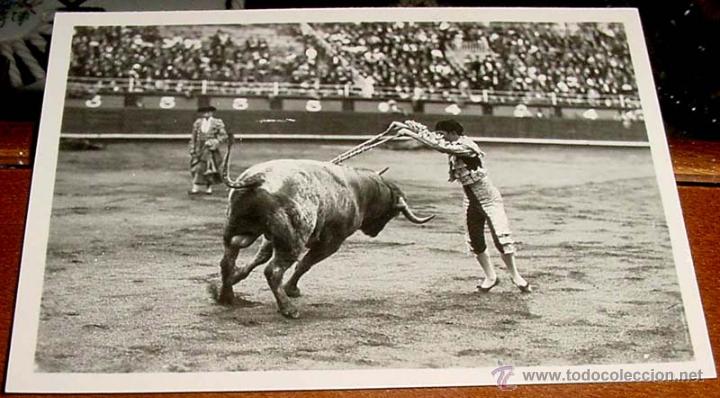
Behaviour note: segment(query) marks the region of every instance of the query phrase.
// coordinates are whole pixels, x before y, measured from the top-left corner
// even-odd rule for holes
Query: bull
[[[225,253],[220,263],[222,284],[216,298],[220,304],[232,304],[234,300],[233,286],[245,278],[258,266],[267,263],[264,273],[282,316],[296,319],[300,314],[289,298],[300,296],[298,281],[311,267],[335,253],[346,239],[359,230],[372,237],[377,236],[391,219],[402,213],[412,223],[424,224],[435,216],[417,217],[409,206],[405,196],[395,184],[384,179],[381,172],[344,166],[322,161],[289,159],[274,160],[254,165],[246,170],[235,180],[229,178],[229,161],[232,138],[229,139],[222,179],[230,189],[223,239]],[[235,264],[240,250],[251,245],[262,236],[257,253],[250,262],[239,268]],[[293,264],[297,266],[286,283],[282,284],[284,274]]]

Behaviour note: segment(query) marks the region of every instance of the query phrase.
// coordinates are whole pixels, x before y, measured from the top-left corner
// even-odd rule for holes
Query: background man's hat
[[[203,106],[198,108],[198,112],[202,112],[200,113],[207,112],[215,112],[217,109],[213,106]]]

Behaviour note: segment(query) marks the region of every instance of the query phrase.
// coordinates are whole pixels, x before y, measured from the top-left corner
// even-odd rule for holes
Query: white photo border
[[[33,174],[6,382],[6,391],[43,393],[235,391],[385,388],[495,385],[492,368],[402,369],[164,373],[37,373],[34,362],[57,161],[73,33],[76,26],[226,25],[313,22],[358,22],[433,21],[478,22],[485,21],[522,22],[621,22],[625,27],[661,197],[671,241],[675,266],[693,351],[693,360],[682,362],[604,365],[515,367],[514,372],[572,370],[614,371],[702,371],[702,378],[716,378],[716,372],[686,231],[684,223],[647,51],[637,9],[624,8],[421,8],[353,8],[349,9],[314,9],[92,13],[58,13],[55,17],[48,71]],[[532,384],[515,377],[512,382],[516,384]]]

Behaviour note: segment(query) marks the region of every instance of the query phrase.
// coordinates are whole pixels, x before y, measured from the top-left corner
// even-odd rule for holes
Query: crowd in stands
[[[212,36],[204,40],[194,37],[189,38],[180,36],[163,37],[156,27],[109,27],[93,28],[83,27],[78,29],[73,39],[73,58],[71,62],[70,75],[84,77],[132,77],[139,80],[150,79],[154,81],[165,80],[206,80],[251,82],[256,81],[267,81],[272,74],[282,75],[292,72],[294,65],[292,60],[277,59],[271,56],[267,42],[261,38],[252,37],[241,44],[235,43],[227,32],[220,29]]]
[[[364,95],[370,96],[380,87],[401,97],[422,98],[425,94],[446,92],[451,89],[470,92],[479,90],[554,93],[558,95],[581,95],[592,99],[608,95],[633,94],[636,90],[626,37],[620,25],[613,24],[409,23],[326,24],[299,25],[293,29],[294,44],[275,49],[265,38],[252,36],[243,40],[233,39],[232,30],[239,27],[222,27],[210,36],[162,32],[155,27],[78,27],[72,43],[73,51],[69,75],[77,77],[134,78],[139,89],[172,90],[182,91],[194,81],[204,80],[231,83],[277,82],[294,84],[311,90],[322,85],[350,85],[361,88]]]
[[[610,94],[631,93],[635,91],[633,72],[625,34],[619,25],[576,24],[571,26],[552,24],[537,24],[530,29],[490,27],[483,30],[469,24],[460,26],[458,34],[469,42],[482,43],[481,47],[488,50],[481,51],[467,63],[471,85],[480,88],[502,87],[510,91],[527,91],[556,92],[561,94],[581,92],[593,97]],[[500,59],[496,54],[503,54]]]

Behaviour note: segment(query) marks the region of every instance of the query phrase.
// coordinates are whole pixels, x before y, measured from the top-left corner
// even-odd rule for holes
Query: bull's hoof
[[[296,286],[292,286],[284,285],[284,290],[287,296],[292,298],[296,298],[301,296],[301,294],[300,289]]]
[[[291,319],[295,319],[299,318],[300,313],[299,312],[294,306],[287,306],[284,308],[282,308],[278,311],[285,317]]]
[[[208,283],[207,286],[207,291],[211,299],[217,303],[220,303],[221,299],[221,295],[220,292],[221,288],[215,283]]]
[[[222,287],[220,291],[219,295],[217,299],[217,302],[222,305],[231,306],[235,303],[235,296],[233,291],[232,288],[226,288]]]

